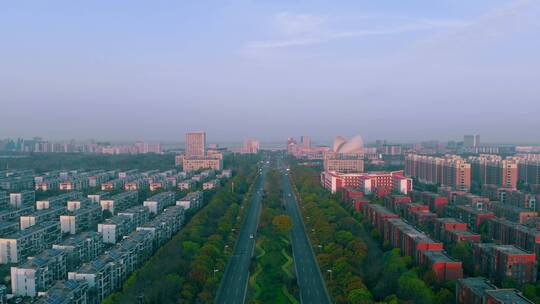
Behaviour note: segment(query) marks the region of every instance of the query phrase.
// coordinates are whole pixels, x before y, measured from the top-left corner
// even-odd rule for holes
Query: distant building
[[[241,152],[247,154],[254,154],[258,153],[260,144],[258,140],[252,139],[246,139],[244,142]]]
[[[218,171],[223,170],[223,160],[218,158],[202,157],[186,157],[183,161],[183,171],[188,172],[195,171],[203,169],[212,169]]]
[[[480,135],[464,135],[464,139],[463,143],[464,147],[469,148],[475,148],[480,146]]]
[[[186,157],[202,157],[206,156],[206,136],[205,132],[190,132],[186,133],[185,140],[185,153]]]
[[[403,171],[381,172],[353,173],[340,173],[333,171],[323,171],[321,174],[321,185],[334,193],[343,189],[351,188],[358,189],[365,194],[373,194],[380,197],[393,192],[397,193],[406,194],[412,190],[412,180],[403,176]]]
[[[421,183],[437,185],[449,186],[457,190],[469,192],[471,185],[471,165],[464,159],[455,155],[450,155],[443,157],[437,157],[412,154],[408,154],[405,160],[405,172],[406,176],[415,178]]]
[[[333,171],[341,173],[360,173],[364,171],[364,152],[363,141],[361,137],[357,136],[349,140],[348,140],[338,135],[335,140],[332,152],[327,152],[324,156],[324,171]]]
[[[512,158],[504,159],[497,155],[481,155],[474,157],[469,157],[469,161],[471,164],[471,179],[480,186],[487,185],[495,185],[512,189],[516,189],[518,180],[518,161]]]

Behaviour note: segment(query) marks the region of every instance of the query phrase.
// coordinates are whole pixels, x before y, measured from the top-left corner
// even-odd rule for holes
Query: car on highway
[[[252,239],[254,238],[254,234],[250,234],[249,238],[250,236],[250,239]]]

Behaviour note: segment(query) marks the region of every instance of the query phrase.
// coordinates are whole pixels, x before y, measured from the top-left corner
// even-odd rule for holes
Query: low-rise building
[[[199,157],[193,156],[191,157],[184,157],[183,162],[183,171],[189,172],[204,169],[212,169],[220,172],[223,168],[223,160],[219,158],[213,157]]]
[[[528,218],[537,217],[538,213],[534,211],[511,205],[503,204],[499,202],[491,202],[490,206],[490,210],[494,212],[498,217],[507,219],[511,221],[516,222],[520,224],[524,224]]]
[[[35,191],[33,190],[25,190],[15,193],[10,193],[10,205],[14,208],[20,208],[24,206],[26,206],[33,205],[35,201]]]
[[[115,244],[132,231],[133,229],[132,223],[128,217],[120,216],[114,216],[114,217],[107,219],[103,222],[98,224],[98,231],[102,236],[102,242],[110,244]]]
[[[467,205],[448,205],[446,209],[446,215],[457,219],[467,224],[470,229],[475,232],[478,232],[481,224],[485,222],[489,219],[495,217],[495,215],[492,211],[482,210],[477,209]]]
[[[175,196],[174,192],[164,192],[155,195],[151,197],[144,201],[143,205],[149,208],[150,213],[154,214],[158,214],[162,212],[164,208],[171,206],[175,204]]]
[[[101,303],[108,295],[114,291],[114,281],[118,279],[117,274],[114,270],[114,265],[107,256],[102,255],[97,259],[83,265],[75,271],[71,272],[68,272],[68,280],[85,281],[88,285],[88,303],[93,304]]]
[[[175,205],[185,207],[183,208],[188,209],[192,208],[196,210],[202,207],[204,195],[202,191],[195,191],[187,194],[185,197],[178,201],[177,200]]]
[[[66,207],[67,202],[71,200],[77,200],[82,198],[83,196],[81,192],[74,191],[70,192],[55,196],[47,198],[48,199],[36,201],[36,209],[38,210],[47,209],[53,206],[61,206]]]
[[[514,280],[520,284],[535,282],[537,273],[536,260],[536,255],[522,250],[512,245],[497,245],[493,243],[480,243],[474,245],[473,252],[476,270],[493,280],[496,284],[500,284],[506,279],[510,279]]]
[[[64,251],[66,253],[68,270],[71,271],[79,267],[83,263],[87,263],[97,258],[103,252],[103,245],[102,236],[96,232],[92,231],[87,231],[74,235],[68,237],[59,243],[53,244],[52,248],[55,249]]]
[[[463,277],[463,273],[462,262],[454,259],[450,257],[445,253],[441,251],[437,250],[427,250],[422,252],[423,258],[425,266],[432,271],[440,282],[459,279]]]
[[[21,215],[19,219],[20,225],[20,229],[23,230],[28,228],[34,225],[39,222],[46,221],[59,221],[60,215],[64,214],[67,209],[63,206],[57,205],[46,209],[38,210],[31,213],[27,215]]]
[[[215,188],[219,186],[220,185],[220,181],[218,179],[214,179],[207,182],[203,183],[203,190],[210,190]]]
[[[82,208],[67,212],[65,215],[61,215],[60,218],[61,229],[62,233],[75,234],[87,230],[94,230],[101,219],[102,215],[101,207],[97,205],[93,204],[89,204]]]
[[[401,251],[402,255],[407,255],[412,257],[418,264],[425,265],[425,257],[422,253],[429,250],[442,251],[443,249],[443,244],[433,240],[423,233],[401,219],[397,218],[390,218],[385,221],[385,234],[384,232],[385,239],[392,247],[399,248]]]
[[[117,212],[122,211],[137,204],[138,202],[138,191],[126,191],[121,193],[120,193],[106,199],[100,200],[100,204],[103,211],[108,210],[112,214],[116,214]]]
[[[11,267],[11,277],[12,293],[17,296],[24,296],[33,297],[37,296],[39,292],[43,292],[52,287],[55,281],[63,279],[66,275],[67,271],[67,264],[66,255],[64,251],[53,249],[49,249],[44,251],[40,254],[34,257],[30,258],[24,263],[16,267]]]
[[[39,223],[27,229],[23,230],[11,235],[0,238],[0,264],[5,264],[18,263],[25,260],[28,257],[37,254],[56,243],[61,239],[60,227],[60,223],[56,221],[49,221]]]
[[[85,304],[89,303],[87,295],[88,289],[88,283],[84,281],[67,280],[63,281],[59,281],[50,289],[47,292],[43,293],[43,297],[38,300],[35,304]]]
[[[121,212],[118,212],[118,216],[120,216],[128,218],[132,224],[132,227],[137,227],[147,222],[150,216],[150,212],[148,207],[144,206],[136,206],[127,209]]]

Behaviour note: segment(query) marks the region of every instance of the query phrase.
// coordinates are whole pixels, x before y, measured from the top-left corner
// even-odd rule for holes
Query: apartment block
[[[116,278],[116,274],[114,271],[114,265],[108,257],[102,255],[97,259],[83,265],[77,270],[72,272],[68,272],[68,280],[83,281],[88,284],[88,304],[97,304],[102,302],[108,295],[114,291],[113,286],[114,281]]]
[[[462,191],[469,191],[471,184],[471,165],[464,159],[455,155],[448,155],[444,157],[437,157],[412,154],[406,155],[405,164],[405,172],[406,176],[416,178],[421,183],[436,185],[450,186],[454,189]]]
[[[423,255],[424,265],[429,269],[435,273],[435,275],[440,282],[443,282],[449,280],[455,280],[459,279],[463,277],[463,273],[462,262],[452,258],[442,251],[436,250],[427,250],[420,253]]]
[[[138,191],[126,191],[121,193],[114,195],[109,198],[100,200],[99,203],[103,211],[107,210],[113,215],[130,207],[135,206],[138,202]]]
[[[103,243],[111,244],[115,244],[119,241],[126,235],[130,233],[133,229],[132,223],[129,217],[119,216],[114,216],[114,217],[107,219],[103,222],[98,224],[98,232],[102,235],[102,239]]]
[[[155,250],[158,248],[171,238],[176,232],[180,230],[184,222],[184,218],[185,212],[183,206],[173,206],[168,208],[162,213],[152,220],[136,228],[137,231],[148,231],[151,233],[153,240]]]
[[[438,218],[433,220],[433,229],[435,238],[442,241],[446,244],[449,240],[450,242],[448,232],[454,230],[464,231],[467,230],[467,224],[460,221],[454,218]]]
[[[0,224],[0,237],[1,237],[13,234],[19,231],[19,223],[18,223],[14,221],[1,221]]]
[[[11,235],[0,238],[0,264],[5,264],[18,263],[25,260],[28,257],[37,254],[56,243],[61,239],[60,226],[59,222],[48,221],[39,223],[27,229],[23,230]]]
[[[204,195],[202,191],[195,191],[189,193],[183,198],[180,200],[176,201],[176,205],[184,207],[185,209],[189,209],[192,208],[196,210],[202,207]]]
[[[537,255],[540,254],[540,229],[529,227],[505,219],[497,218],[491,218],[488,222],[488,230],[491,238],[503,244],[514,245],[527,251],[536,253]]]
[[[67,202],[71,200],[77,200],[82,198],[83,196],[81,192],[74,191],[56,196],[50,197],[45,200],[42,200],[36,201],[36,209],[38,210],[47,209],[53,206],[61,206],[66,207]]]
[[[481,186],[488,184],[514,189],[517,187],[518,175],[518,163],[516,159],[511,158],[505,159],[497,155],[482,155],[478,156],[468,157],[471,164],[471,170],[472,180],[476,183]]]
[[[76,234],[83,231],[90,230],[94,230],[101,219],[102,215],[101,206],[91,204],[76,210],[72,211],[68,211],[65,215],[61,215],[60,218],[61,229],[62,233]]]
[[[24,263],[16,267],[11,267],[11,281],[13,294],[20,296],[36,297],[39,292],[43,292],[52,287],[55,281],[58,280],[64,279],[67,273],[67,264],[66,255],[64,251],[53,249],[48,249],[36,256],[30,258]]]
[[[210,190],[215,188],[219,186],[220,185],[220,181],[218,179],[214,179],[207,182],[203,183],[203,190]]]
[[[399,218],[399,215],[394,213],[390,211],[382,205],[372,204],[368,204],[364,212],[366,217],[371,224],[372,225],[377,228],[382,235],[385,235],[387,231],[385,231],[385,220],[393,218]]]
[[[10,199],[9,203],[11,207],[16,208],[21,208],[25,206],[33,205],[35,201],[35,191],[33,190],[25,190],[18,192],[14,193],[10,193],[9,197]]]
[[[223,161],[221,158],[211,157],[210,156],[206,157],[198,157],[195,156],[191,157],[185,157],[183,160],[183,170],[187,172],[197,171],[203,169],[212,169],[218,171],[223,170]]]
[[[20,229],[23,230],[28,228],[40,222],[45,221],[59,221],[60,215],[64,214],[67,209],[63,206],[57,205],[46,209],[38,210],[31,213],[27,215],[21,215],[19,218],[20,225]]]
[[[490,210],[494,212],[497,217],[504,218],[517,223],[522,224],[526,222],[528,218],[533,218],[538,216],[538,212],[514,206],[500,203],[501,202],[492,202],[490,205]]]
[[[401,251],[402,255],[406,255],[410,256],[418,263],[423,265],[425,262],[425,257],[422,253],[429,250],[442,251],[443,249],[443,244],[435,241],[430,238],[425,234],[399,218],[391,218],[386,220],[384,224],[385,226],[385,239],[392,247],[399,248]]]
[[[174,192],[164,192],[155,195],[149,198],[145,201],[144,201],[143,205],[149,208],[150,213],[154,214],[158,214],[163,211],[164,208],[171,206],[175,204],[175,196]]]
[[[476,270],[493,280],[496,284],[500,284],[506,279],[512,279],[522,284],[536,281],[537,272],[536,257],[535,253],[529,253],[512,245],[497,245],[493,243],[480,243],[473,246],[473,253]]]
[[[93,194],[91,194],[87,195],[87,198],[93,203],[98,203],[98,205],[101,200],[105,200],[111,197],[111,196],[110,192],[104,191],[100,191],[100,192]]]
[[[69,236],[59,243],[53,244],[52,248],[66,252],[68,270],[73,270],[77,268],[83,263],[87,263],[97,258],[103,252],[103,245],[102,236],[96,232],[92,231],[86,231],[79,234]]]
[[[84,281],[66,280],[64,281],[58,281],[54,286],[44,293],[42,297],[35,302],[35,304],[85,304],[89,303],[87,294],[88,290],[88,284]]]
[[[489,219],[495,217],[495,215],[492,211],[482,210],[477,209],[470,206],[464,205],[449,205],[446,209],[446,213],[447,217],[452,217],[457,219],[467,224],[470,229],[475,232],[478,232],[481,224],[485,222]]]
[[[145,223],[149,220],[150,214],[149,208],[144,206],[136,206],[127,209],[121,212],[118,212],[118,216],[125,217],[129,219],[132,224],[132,227],[137,227]]]

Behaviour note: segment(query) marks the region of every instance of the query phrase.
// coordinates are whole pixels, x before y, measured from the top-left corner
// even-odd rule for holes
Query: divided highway
[[[265,161],[256,183],[252,189],[252,195],[246,216],[238,235],[233,254],[228,263],[215,299],[215,304],[243,304],[247,293],[249,274],[249,269],[253,252],[254,251],[255,239],[261,208],[261,202],[266,176],[268,169],[268,165]]]
[[[292,189],[288,173],[289,172],[281,165],[282,180],[283,198],[287,212],[291,218],[293,225],[291,232],[292,247],[298,283],[300,290],[300,297],[301,303],[312,304],[326,304],[331,303],[324,281],[321,275],[320,270],[307,235],[305,231],[305,227],[300,214],[296,197]]]

